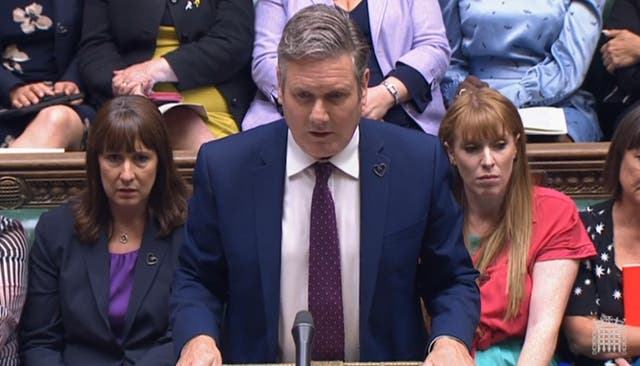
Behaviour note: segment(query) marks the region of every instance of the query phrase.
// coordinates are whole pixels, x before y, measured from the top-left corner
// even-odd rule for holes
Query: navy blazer
[[[58,0],[54,1],[55,12],[52,20],[55,32],[54,39],[54,53],[53,57],[59,75],[59,79],[53,81],[73,81],[82,91],[83,85],[81,82],[77,66],[77,61],[76,57],[80,35],[83,7],[83,0]],[[0,105],[10,106],[9,92],[16,86],[24,83],[19,77],[2,67],[0,67]],[[0,50],[3,50],[5,45],[0,40]]]
[[[251,54],[254,36],[254,11],[252,0],[202,0],[196,8],[194,0],[85,0],[84,22],[79,59],[79,68],[88,90],[94,102],[100,104],[113,96],[112,89],[113,70],[122,69],[134,64],[149,60],[155,52],[158,31],[165,8],[169,7],[180,44],[178,49],[164,56],[180,81],[174,84],[179,91],[214,85],[224,97],[232,114],[239,125],[255,93],[255,88],[250,73]]]
[[[73,213],[68,203],[42,215],[36,227],[35,242],[30,254],[28,294],[21,321],[20,342],[21,357],[25,366],[88,365],[171,365],[174,358],[168,319],[168,303],[173,273],[177,260],[178,250],[184,238],[182,227],[176,229],[170,237],[157,238],[157,227],[149,221],[146,226],[135,270],[133,287],[125,321],[122,343],[118,341],[111,331],[108,317],[110,280],[110,265],[107,237],[104,233],[96,243],[81,243],[74,232]],[[151,255],[157,258],[156,264],[150,264],[147,258]]]
[[[462,213],[450,190],[450,168],[443,149],[435,137],[378,122],[363,120],[360,124],[360,142],[359,146],[361,206],[360,279],[360,361],[424,360],[428,337],[421,314],[420,299],[424,300],[431,317],[431,339],[440,335],[453,335],[470,346],[479,318],[479,292],[475,282],[477,276],[462,238]],[[216,338],[225,363],[277,363],[280,292],[281,226],[286,163],[287,127],[282,120],[243,133],[203,145],[199,153],[194,174],[194,190],[185,231],[185,244],[182,248],[171,300],[171,313],[175,350],[179,353],[187,341],[201,333]]]

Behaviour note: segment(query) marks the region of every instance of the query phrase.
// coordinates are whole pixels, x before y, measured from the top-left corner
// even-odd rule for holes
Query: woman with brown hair
[[[87,187],[71,202],[44,214],[38,222],[34,246],[30,255],[28,292],[21,325],[20,342],[22,358],[26,365],[170,365],[174,359],[170,332],[168,328],[168,301],[178,250],[183,240],[183,225],[186,213],[188,189],[177,173],[164,122],[154,103],[141,96],[122,96],[109,101],[100,109],[90,132],[86,156],[87,174]]]
[[[606,360],[614,360],[616,365],[640,364],[640,327],[625,324],[624,297],[630,295],[623,293],[622,266],[640,263],[640,190],[640,107],[636,107],[624,116],[613,137],[606,160],[603,174],[605,187],[611,195],[610,199],[587,208],[580,216],[595,245],[598,255],[584,262],[581,266],[567,308],[564,324],[564,329],[570,348],[578,355],[575,361],[575,366],[588,366],[607,365]]]
[[[477,365],[545,365],[556,364],[552,361],[562,318],[573,280],[578,270],[579,260],[596,254],[580,222],[576,208],[570,198],[554,190],[533,186],[528,167],[524,129],[517,109],[507,98],[489,87],[466,92],[458,97],[445,116],[439,134],[454,168],[455,184],[454,191],[463,207],[465,242],[480,273],[481,319],[474,340]]]

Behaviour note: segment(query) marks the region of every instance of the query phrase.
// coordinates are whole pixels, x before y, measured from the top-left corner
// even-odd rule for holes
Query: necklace
[[[122,233],[119,238],[119,242],[124,245],[128,243],[128,237],[127,233]]]

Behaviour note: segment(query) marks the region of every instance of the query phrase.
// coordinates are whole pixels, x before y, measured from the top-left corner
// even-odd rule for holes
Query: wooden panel
[[[575,199],[601,199],[609,197],[602,185],[602,171],[609,143],[541,143],[528,145],[528,156],[531,169],[537,184],[550,187],[561,191]]]
[[[77,193],[84,186],[86,177],[85,168],[84,153],[80,152],[44,154],[36,153],[0,154],[0,209],[33,208],[46,208],[58,206]],[[195,153],[186,151],[175,151],[174,156],[180,175],[190,183],[195,162]]]
[[[85,183],[84,153],[77,152],[42,154],[33,153],[17,154],[0,154],[0,209],[31,208],[46,208],[56,206],[66,201],[80,190]],[[536,183],[557,189],[574,198],[598,199],[608,197],[602,186],[602,170],[609,143],[537,143],[528,145],[528,157]],[[190,183],[195,162],[195,153],[187,151],[176,151],[174,157],[180,174]]]

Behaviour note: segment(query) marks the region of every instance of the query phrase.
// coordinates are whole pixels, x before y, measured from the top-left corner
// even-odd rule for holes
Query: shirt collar
[[[329,159],[329,162],[341,171],[355,179],[359,179],[359,126],[357,126],[353,134],[351,139],[344,149]],[[307,154],[296,142],[290,130],[288,130],[287,142],[286,165],[286,175],[289,178],[303,171],[310,166],[314,164],[317,160]]]

